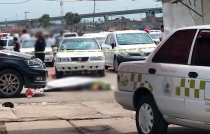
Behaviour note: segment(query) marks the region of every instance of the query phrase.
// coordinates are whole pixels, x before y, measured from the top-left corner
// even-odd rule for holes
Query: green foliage
[[[42,26],[47,27],[50,23],[50,18],[49,14],[45,14],[41,17],[40,17],[38,21],[39,21]]]
[[[79,23],[81,20],[81,18],[78,13],[73,13],[69,12],[65,14],[64,19],[66,21],[66,25],[71,25]]]

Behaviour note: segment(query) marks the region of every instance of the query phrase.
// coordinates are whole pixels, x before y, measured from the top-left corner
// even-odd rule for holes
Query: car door
[[[210,122],[210,71],[210,30],[200,30],[195,43],[192,55],[191,64],[192,65],[188,73],[188,78],[187,80],[189,84],[188,85],[187,89],[185,89],[187,93],[186,97],[186,106],[188,118],[195,121]]]
[[[105,59],[105,63],[106,65],[110,65],[111,64],[109,60],[110,58],[110,53],[109,55],[110,52],[109,51],[111,48],[109,44],[110,44],[111,33],[110,35],[109,33],[109,36],[108,34],[104,44],[102,46],[103,52],[104,50]]]
[[[146,80],[150,83],[151,87],[153,87],[154,97],[156,101],[158,107],[163,114],[164,115],[170,117],[186,118],[185,99],[185,92],[184,88],[186,83],[186,78],[188,77],[189,67],[189,57],[195,34],[197,30],[191,29],[193,30],[181,30],[176,32],[164,43],[147,64],[145,72],[147,72],[145,75]]]
[[[115,34],[111,34],[110,42],[109,47],[110,45],[110,50],[113,50],[111,51],[110,51],[109,55],[109,59],[108,60],[110,61],[108,62],[112,64],[113,67],[115,53],[117,52],[113,51],[116,49],[116,43]]]

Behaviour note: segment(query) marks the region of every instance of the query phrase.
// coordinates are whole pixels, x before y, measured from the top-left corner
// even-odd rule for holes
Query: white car
[[[86,37],[92,37],[96,38],[99,44],[101,45],[105,42],[106,36],[105,34],[99,33],[91,33],[87,34],[84,34],[81,36]]]
[[[63,73],[69,73],[86,71],[87,72],[98,72],[100,76],[104,76],[105,75],[104,64],[105,64],[104,57],[105,59],[104,54],[95,38],[89,37],[72,37],[68,38],[64,38],[62,41],[58,51],[56,57],[55,67],[56,77],[59,78],[61,77]]]
[[[5,46],[3,48],[7,50],[14,51],[13,48],[14,47],[13,44],[14,46],[13,42],[13,38],[9,37],[10,38],[4,39],[3,38]]]
[[[149,34],[154,42],[158,45],[160,42],[159,36],[160,32],[150,32]]]
[[[209,78],[210,70],[210,25],[204,26],[195,26],[178,29],[170,33],[144,61],[125,62],[120,65],[118,71],[118,89],[115,93],[115,97],[117,102],[122,105],[125,109],[134,110],[136,111],[136,124],[139,134],[167,134],[167,129],[169,124],[173,124],[190,127],[210,130],[209,123],[210,125],[210,76]]]
[[[156,45],[149,35],[146,32],[138,30],[125,30],[123,31],[117,31],[109,33],[107,36],[104,44],[102,44],[102,48],[105,52],[105,68],[108,69],[108,67],[113,67],[116,73],[118,69],[118,67],[122,62],[131,61],[145,60],[145,59],[156,47]],[[120,49],[126,49],[123,51],[117,51]],[[109,51],[112,50],[112,52]]]
[[[34,39],[30,39],[32,40],[24,40],[24,41],[21,45],[20,52],[23,53],[31,55],[34,55],[34,47],[36,40]],[[45,61],[44,61],[46,65],[47,63],[50,67],[54,67],[54,60],[53,51],[50,45],[51,44],[47,44],[45,50]]]

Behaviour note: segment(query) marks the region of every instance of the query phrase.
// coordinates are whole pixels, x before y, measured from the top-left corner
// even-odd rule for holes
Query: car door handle
[[[198,76],[199,75],[195,72],[189,72],[188,75],[190,78],[197,78]]]
[[[152,68],[151,68],[147,71],[151,74],[155,74],[156,73],[156,69]]]

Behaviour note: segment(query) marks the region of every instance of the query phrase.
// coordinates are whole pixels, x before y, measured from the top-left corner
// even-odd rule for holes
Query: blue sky
[[[16,5],[6,4],[1,4],[2,3],[17,2],[26,1],[24,0],[0,0],[0,17],[0,21],[5,21],[5,19],[10,20],[16,20],[16,15],[17,13],[17,18],[18,20],[26,18],[24,12],[29,10],[29,14],[27,14],[27,18],[29,19],[33,18],[37,18],[43,15],[44,14],[48,14],[51,16],[60,16],[61,14],[60,2],[53,2],[42,0],[32,0],[29,2],[21,4]],[[104,1],[96,2],[96,12],[100,12],[113,11],[134,9],[145,8],[159,7],[162,6],[160,2],[155,2],[155,0],[134,0],[136,1],[130,0],[117,0],[113,1]],[[70,11],[70,12],[82,14],[87,13],[92,13],[93,11],[93,2],[91,1],[79,1],[77,2],[64,2],[64,14]],[[135,14],[137,15],[126,15],[126,17],[138,19],[140,19],[140,14]],[[69,0],[64,0],[67,1]],[[143,13],[142,16],[143,18]]]

